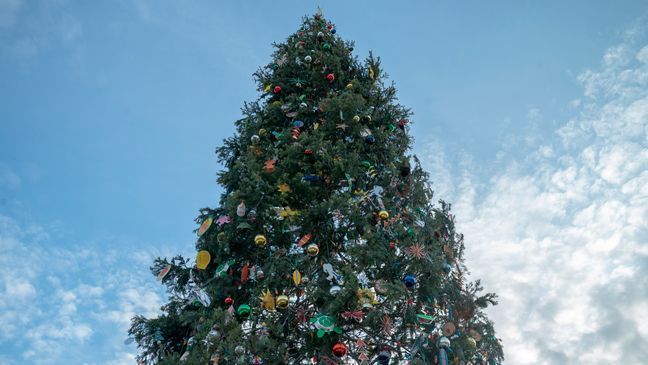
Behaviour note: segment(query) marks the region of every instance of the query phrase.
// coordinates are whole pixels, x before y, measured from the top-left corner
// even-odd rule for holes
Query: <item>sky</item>
[[[499,305],[488,310],[505,347],[506,364],[643,364],[648,357],[648,6],[645,1],[562,1],[440,2],[321,1],[241,2],[121,0],[110,2],[0,0],[0,364],[134,364],[135,345],[125,343],[130,318],[136,314],[155,317],[166,295],[148,269],[155,256],[194,255],[194,219],[203,206],[215,207],[222,191],[215,181],[219,167],[213,150],[232,133],[243,103],[258,96],[251,74],[270,60],[273,42],[281,41],[298,29],[303,15],[314,13],[319,5],[343,38],[356,41],[355,53],[363,58],[372,49],[398,89],[400,102],[413,110],[414,149],[431,178],[437,197],[452,203],[459,230],[466,235],[466,263],[473,279],[481,278],[486,290],[499,293]]]

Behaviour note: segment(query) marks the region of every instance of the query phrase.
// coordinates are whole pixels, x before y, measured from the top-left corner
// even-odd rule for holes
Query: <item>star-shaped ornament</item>
[[[283,183],[278,186],[278,191],[282,193],[287,193],[291,192],[291,189],[289,185],[285,183]]]

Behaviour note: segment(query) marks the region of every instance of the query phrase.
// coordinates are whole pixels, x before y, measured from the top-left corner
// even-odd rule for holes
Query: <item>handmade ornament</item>
[[[416,315],[416,317],[419,324],[424,325],[432,325],[435,318],[436,317],[422,313]]]
[[[171,265],[166,265],[158,274],[157,276],[158,280],[162,281],[167,274],[168,274],[171,269]]]
[[[321,314],[317,314],[316,316],[310,319],[310,323],[314,326],[317,331],[316,334],[318,338],[320,338],[327,334],[334,332],[338,334],[342,333],[341,329],[335,325],[335,321],[333,317],[327,315]]]
[[[269,160],[265,161],[263,170],[267,173],[271,173],[275,171],[275,166],[276,160],[272,159],[273,160]]]
[[[266,245],[267,244],[267,240],[265,236],[261,234],[259,234],[255,236],[254,241],[257,246],[262,247]]]
[[[291,130],[291,134],[293,139],[296,140],[300,137],[301,133],[300,128],[296,127],[293,127]]]
[[[238,308],[237,310],[237,314],[242,317],[248,317],[251,313],[251,308],[249,305],[245,304],[241,304]]]
[[[238,217],[244,217],[246,213],[246,206],[244,202],[242,200],[238,206],[237,205],[237,210],[236,212]]]
[[[281,193],[283,194],[291,192],[291,189],[289,185],[285,183],[283,183],[279,185],[277,190]]]
[[[333,354],[338,357],[342,357],[346,355],[347,350],[347,346],[344,344],[340,342],[337,342],[339,343],[334,344],[332,350]]]
[[[266,289],[261,293],[263,294],[259,297],[261,300],[261,306],[262,308],[270,311],[274,311],[275,309],[275,299],[271,292],[267,289]]]
[[[356,293],[356,296],[358,300],[358,304],[360,304],[362,308],[368,309],[373,307],[373,305],[378,303],[375,298],[374,294],[370,289],[366,288],[364,289],[358,289]]]
[[[199,238],[201,236],[210,228],[213,221],[213,217],[209,216],[203,222],[199,228],[197,233],[198,233]]]
[[[330,282],[334,281],[343,284],[343,280],[341,275],[336,272],[335,271],[330,263],[326,263],[322,265],[323,272],[327,275],[326,279]]]
[[[313,257],[318,255],[319,251],[319,246],[316,244],[312,243],[307,246],[306,250],[309,256]]]
[[[249,278],[249,262],[247,262],[242,269],[241,274],[241,282],[243,285],[246,284]]]
[[[205,250],[202,250],[197,253],[196,260],[196,265],[198,269],[203,270],[208,266],[211,260],[211,257],[209,252]]]
[[[219,226],[223,226],[221,225],[226,224],[231,223],[232,219],[232,218],[226,215],[221,215],[216,221],[216,222]]]
[[[302,280],[302,276],[300,272],[298,270],[294,270],[292,276],[293,284],[294,282],[295,286],[299,286]]]
[[[287,308],[289,303],[289,299],[288,296],[284,295],[278,295],[276,299],[276,308],[279,309],[283,309]]]
[[[298,245],[301,247],[308,243],[312,237],[312,234],[306,234],[298,241]]]
[[[234,260],[230,260],[219,265],[215,271],[214,277],[222,277],[226,275],[229,269],[235,262]]]
[[[405,249],[406,252],[409,256],[418,260],[422,260],[426,258],[427,254],[424,247],[419,243],[415,243],[415,244]]]

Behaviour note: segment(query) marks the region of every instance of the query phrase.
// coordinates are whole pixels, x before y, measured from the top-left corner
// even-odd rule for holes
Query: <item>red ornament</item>
[[[391,248],[389,249],[394,249],[395,247],[395,242],[390,242],[389,247]]]
[[[232,305],[234,301],[233,300],[231,297],[227,297],[226,299],[225,297],[224,303],[227,305]]]
[[[278,86],[278,85],[274,87],[273,92],[276,94],[280,93],[282,90],[281,86]]]
[[[334,81],[335,77],[333,73],[329,73],[326,77],[330,82]]]
[[[409,122],[408,121],[407,119],[401,119],[398,124],[399,128],[404,129],[405,125]]]
[[[306,149],[305,151],[304,149],[304,154],[308,155],[312,155],[313,151],[310,149]]]
[[[332,349],[334,355],[338,357],[344,357],[347,351],[347,346],[344,344],[340,342],[339,342],[335,344]]]

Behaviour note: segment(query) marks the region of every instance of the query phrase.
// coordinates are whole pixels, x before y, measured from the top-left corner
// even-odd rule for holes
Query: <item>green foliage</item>
[[[477,363],[503,360],[501,345],[482,309],[497,302],[494,294],[480,295],[480,282],[464,283],[463,236],[456,233],[449,203],[434,204],[427,173],[423,171],[417,158],[408,154],[413,140],[408,135],[410,111],[397,103],[395,86],[386,84],[379,59],[370,54],[363,63],[352,55],[352,44],[337,37],[332,25],[319,16],[305,18],[301,30],[276,45],[272,63],[254,73],[261,95],[258,100],[244,105],[235,136],[226,139],[216,152],[224,168],[217,177],[224,190],[218,208],[203,208],[196,222],[202,226],[195,249],[209,252],[211,260],[204,270],[184,258],[157,259],[151,269],[167,287],[170,299],[158,318],[134,317],[130,332],[140,347],[139,361],[149,364],[257,364],[337,364],[342,362],[332,350],[337,343],[346,345],[346,364],[376,363],[379,354],[389,353],[391,364],[432,364],[439,349],[438,341],[449,324],[458,330],[444,335],[451,337],[450,358]],[[252,313],[244,315],[239,306],[249,304]],[[471,337],[481,337],[474,347]],[[317,318],[331,318],[331,323]]]

